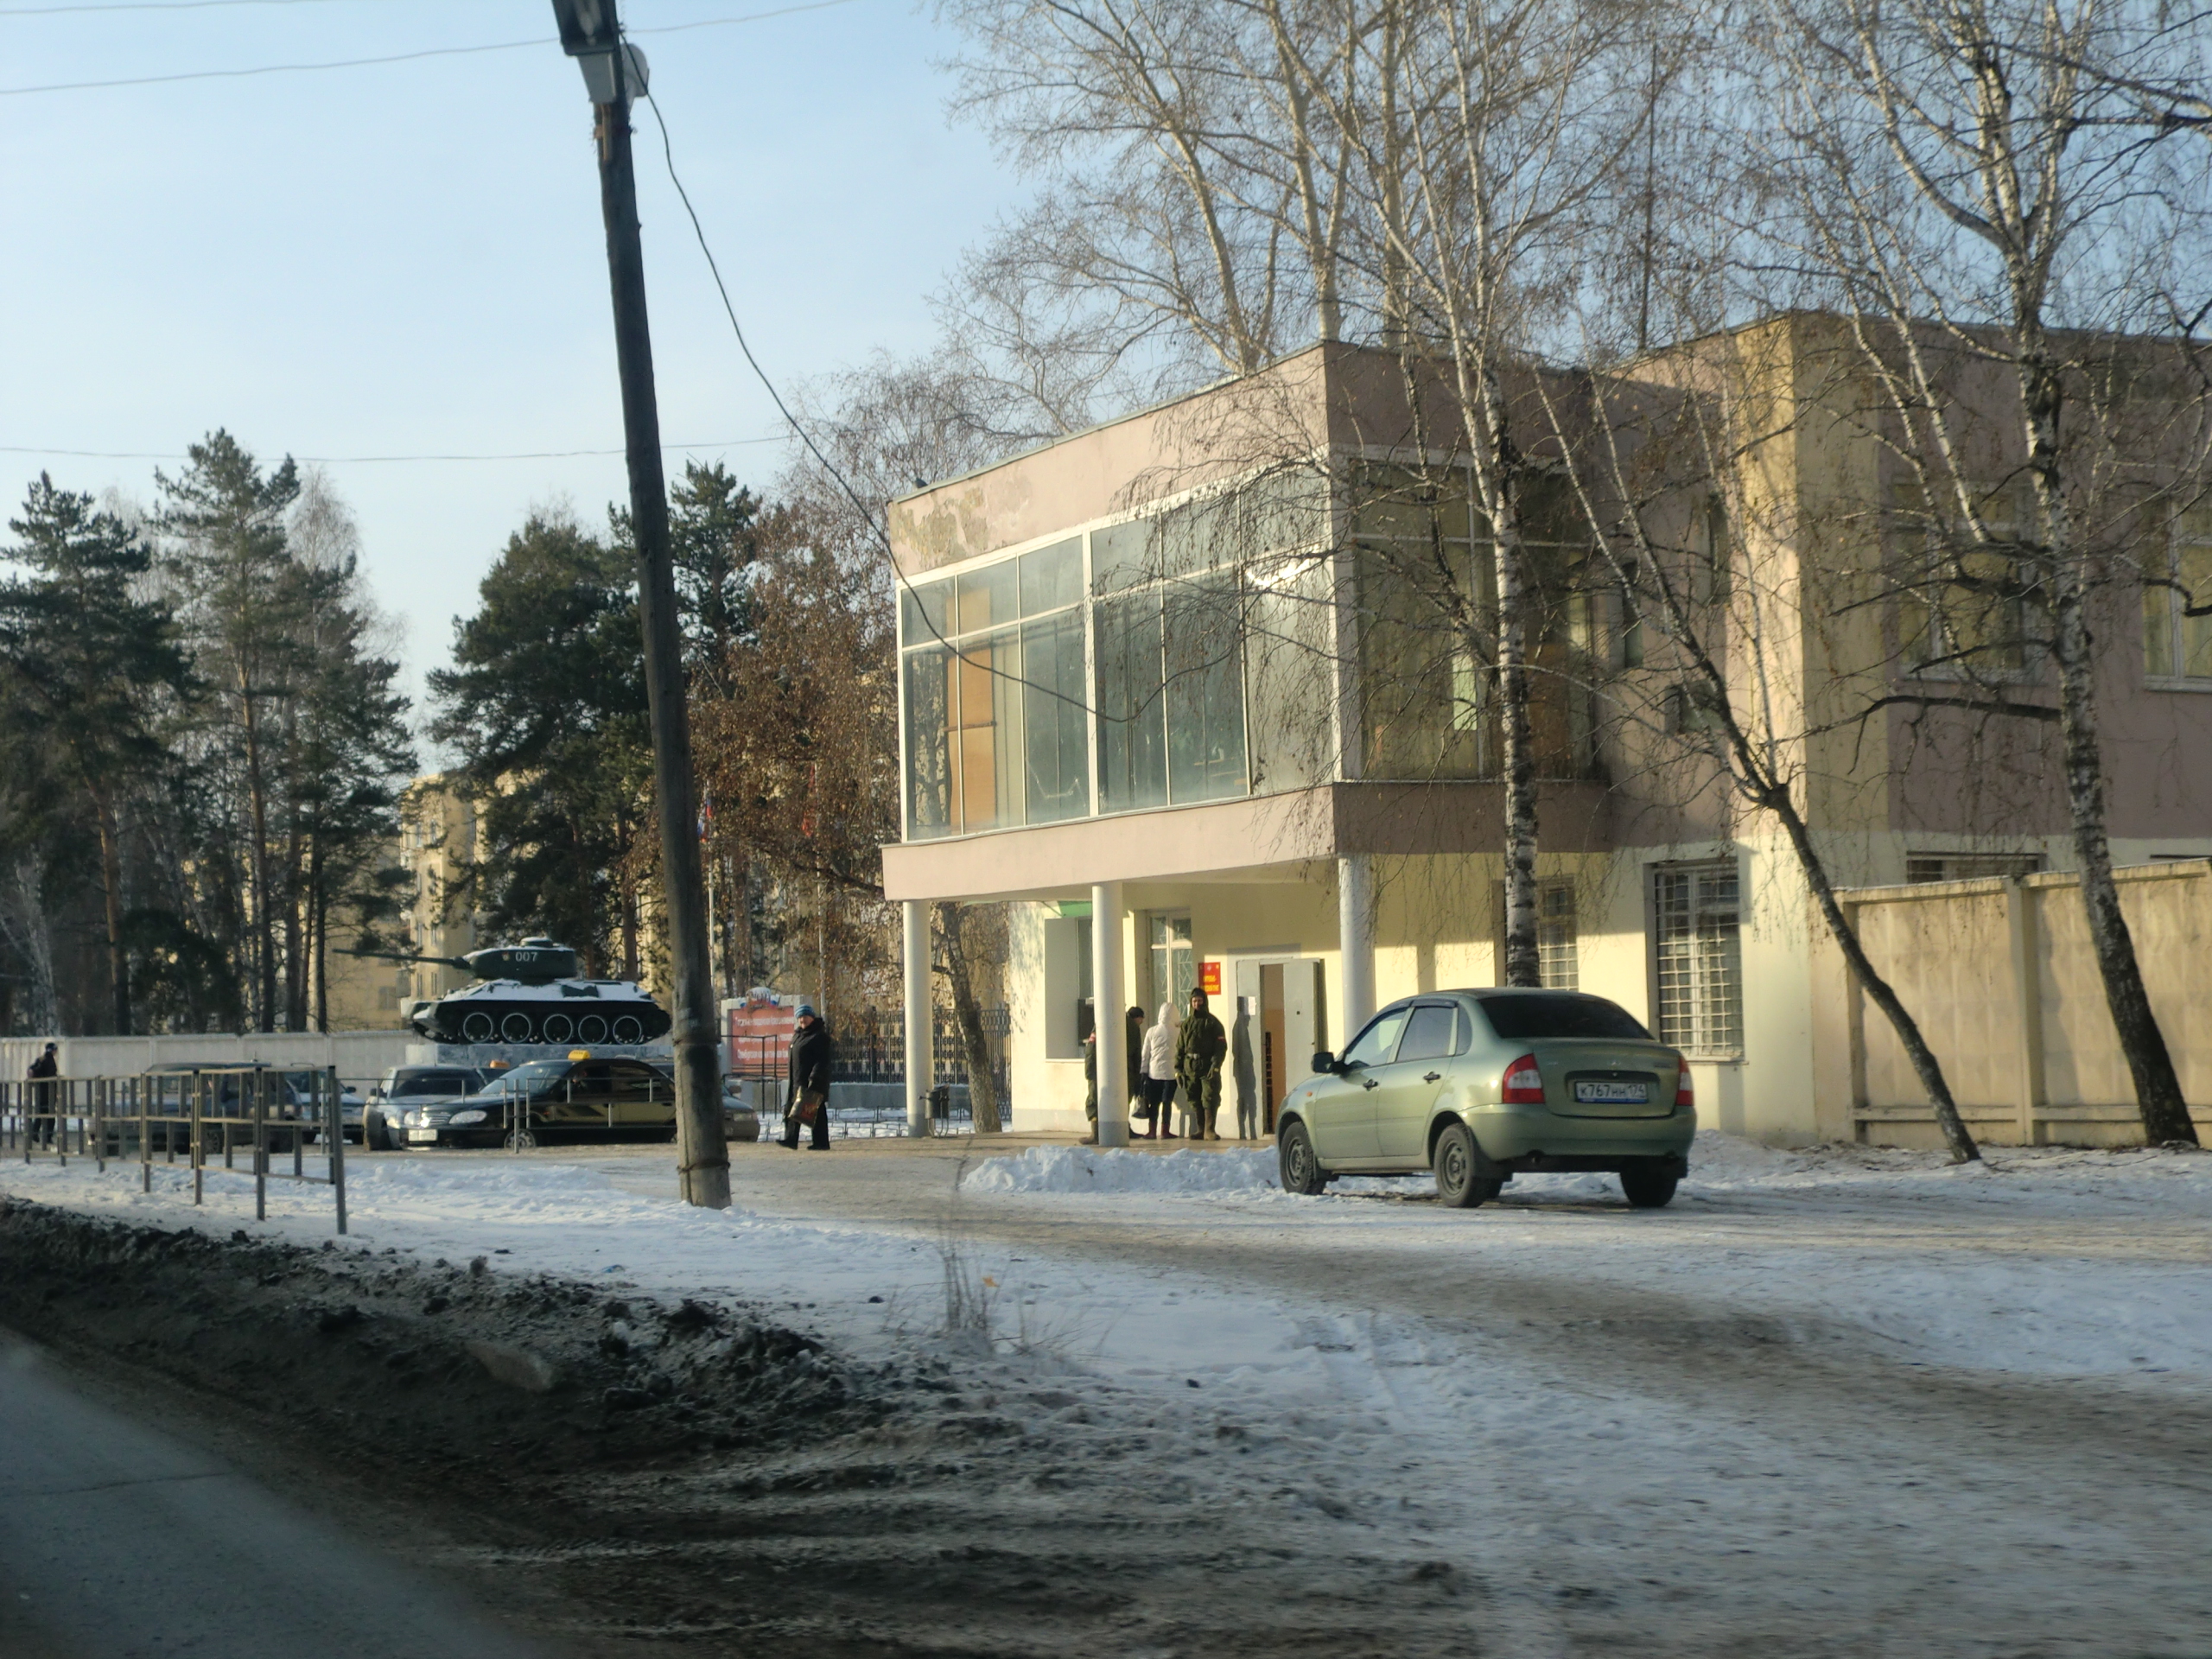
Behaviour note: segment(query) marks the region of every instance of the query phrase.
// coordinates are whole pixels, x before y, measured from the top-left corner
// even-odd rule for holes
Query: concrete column
[[[1338,859],[1340,979],[1339,998],[1343,1027],[1335,1036],[1332,1046],[1341,1053],[1375,1010],[1372,869],[1370,855],[1352,855]]]
[[[1100,1147],[1126,1147],[1128,1139],[1124,1014],[1126,996],[1122,981],[1122,903],[1120,882],[1096,883],[1092,889],[1092,976]]]
[[[932,1003],[930,954],[930,918],[925,901],[908,900],[903,902],[905,1015],[905,1058],[907,1122],[910,1136],[925,1137],[931,1133],[928,1094],[932,1080]]]

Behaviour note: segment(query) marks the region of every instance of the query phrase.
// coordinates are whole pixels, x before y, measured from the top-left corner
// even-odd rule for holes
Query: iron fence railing
[[[193,1202],[203,1204],[208,1173],[247,1173],[254,1181],[256,1219],[266,1219],[269,1181],[289,1180],[332,1188],[337,1233],[347,1232],[342,1092],[334,1067],[309,1070],[241,1066],[188,1068],[122,1077],[0,1081],[0,1147],[20,1151],[25,1163],[48,1154],[66,1166],[73,1138],[77,1156],[92,1158],[100,1171],[136,1154],[144,1192],[150,1192],[157,1144],[165,1165],[175,1166],[181,1150],[192,1175]],[[325,1173],[312,1173],[305,1154],[311,1140],[323,1143]],[[272,1166],[272,1160],[289,1153],[290,1170]],[[250,1160],[243,1172],[237,1164],[241,1153]]]

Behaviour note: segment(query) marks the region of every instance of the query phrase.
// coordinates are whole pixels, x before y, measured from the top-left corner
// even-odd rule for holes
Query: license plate
[[[407,1138],[411,1142],[435,1142],[438,1137],[439,1131],[434,1128],[411,1128],[407,1133]]]
[[[1574,1099],[1580,1103],[1649,1103],[1649,1086],[1647,1083],[1605,1080],[1580,1080],[1573,1084]]]

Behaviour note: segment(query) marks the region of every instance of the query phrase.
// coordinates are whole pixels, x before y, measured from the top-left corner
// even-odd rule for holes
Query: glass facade
[[[907,587],[901,595],[902,716],[906,753],[907,836],[919,839],[1304,788],[1334,777],[1340,620],[1354,622],[1365,744],[1363,775],[1383,779],[1497,776],[1491,558],[1461,468],[1421,473],[1361,463],[1335,492],[1313,469],[1268,478]],[[1545,775],[1584,776],[1591,745],[1578,550],[1535,540],[1534,721]],[[1339,563],[1338,506],[1347,507],[1354,558]]]

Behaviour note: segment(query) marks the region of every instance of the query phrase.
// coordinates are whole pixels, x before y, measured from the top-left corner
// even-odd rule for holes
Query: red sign
[[[1222,995],[1222,963],[1217,961],[1204,961],[1198,965],[1198,988],[1206,993],[1211,997],[1217,997]]]
[[[727,1008],[729,1070],[740,1075],[753,1077],[774,1077],[781,1074],[786,1049],[795,1029],[797,1003],[779,1004],[764,997],[752,997]]]

